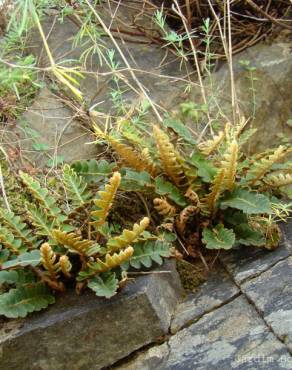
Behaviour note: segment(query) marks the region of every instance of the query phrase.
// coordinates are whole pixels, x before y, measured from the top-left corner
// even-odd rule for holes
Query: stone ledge
[[[0,368],[10,370],[62,370],[66,369],[75,370],[93,370],[108,366],[143,346],[156,341],[160,337],[168,333],[171,317],[175,309],[181,294],[180,280],[176,271],[174,261],[167,261],[161,269],[170,272],[153,274],[141,277],[133,283],[128,285],[122,292],[110,300],[100,299],[89,292],[78,297],[72,292],[58,299],[57,303],[45,311],[34,314],[24,320],[5,323],[0,334]]]

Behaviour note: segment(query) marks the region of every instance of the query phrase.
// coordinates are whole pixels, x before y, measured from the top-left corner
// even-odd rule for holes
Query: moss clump
[[[177,269],[180,276],[183,287],[185,289],[186,293],[188,293],[196,291],[199,286],[207,280],[207,272],[206,268],[202,262],[201,260],[197,260],[195,264],[190,263],[185,260],[179,260],[177,263]]]

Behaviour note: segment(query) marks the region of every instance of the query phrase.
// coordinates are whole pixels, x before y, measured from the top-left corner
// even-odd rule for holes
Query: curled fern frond
[[[153,201],[154,207],[159,214],[163,216],[174,216],[176,213],[176,208],[168,203],[165,199],[155,198]]]
[[[220,196],[224,188],[225,178],[226,174],[226,170],[223,168],[219,170],[217,174],[213,180],[211,188],[211,192],[201,201],[208,207],[207,213],[209,213],[213,214],[216,207],[216,203]]]
[[[52,234],[55,240],[59,243],[68,248],[71,253],[76,253],[80,255],[87,256],[91,256],[95,254],[100,250],[100,246],[92,241],[90,240],[84,239],[80,236],[73,232],[69,233],[64,232],[60,230],[53,230]]]
[[[226,171],[225,180],[225,184],[226,188],[230,191],[232,191],[235,181],[236,173],[237,169],[238,151],[238,145],[236,140],[233,140],[233,141],[227,149],[226,153],[224,154],[223,159],[221,162],[221,167],[225,169]]]
[[[262,180],[265,175],[270,171],[272,166],[283,158],[288,154],[288,152],[285,146],[279,146],[273,153],[257,161],[250,170],[247,176],[251,183],[251,185],[253,185],[258,182],[256,181]]]
[[[144,217],[140,222],[139,224],[134,224],[133,229],[131,230],[126,230],[128,229],[123,230],[122,234],[109,240],[107,244],[107,248],[109,252],[114,252],[118,250],[123,249],[128,246],[130,245],[138,239],[148,226],[150,221],[148,217]]]
[[[223,140],[225,136],[225,132],[221,131],[215,136],[212,137],[214,138],[205,141],[199,144],[198,143],[198,148],[203,155],[208,156],[218,149],[219,146]]]
[[[57,257],[55,253],[53,251],[51,247],[48,243],[43,243],[40,248],[41,264],[42,262],[43,267],[47,270],[49,274],[51,279],[56,280],[58,279],[59,264],[60,263],[56,262]]]
[[[53,197],[49,195],[49,193],[48,189],[44,188],[42,188],[39,182],[27,174],[21,171],[20,172],[20,176],[23,182],[29,191],[32,195],[40,204],[43,208],[45,208],[48,216],[53,218],[57,218],[61,212],[59,208],[56,206],[56,202],[54,198]]]
[[[71,276],[70,272],[72,268],[72,265],[68,257],[69,256],[64,255],[60,257],[59,261],[59,265],[62,272],[64,276],[66,276],[68,278],[72,277]]]
[[[281,174],[270,175],[264,178],[263,181],[268,185],[272,187],[279,187],[286,186],[292,184],[292,174],[286,173],[288,174],[279,173]]]
[[[113,255],[107,254],[106,253],[105,260],[106,261],[102,261],[102,260],[98,258],[95,263],[88,264],[88,267],[93,270],[97,273],[105,272],[115,268],[119,266],[123,263],[128,261],[132,256],[134,252],[134,248],[130,246],[123,250],[119,251],[119,253],[114,253]]]
[[[191,203],[196,206],[199,207],[200,207],[200,200],[198,194],[190,187],[189,187],[186,192],[185,195],[189,200],[190,198]]]
[[[91,212],[91,217],[96,217],[99,219],[91,223],[97,227],[103,225],[105,221],[112,206],[112,204],[121,181],[121,176],[119,172],[115,172],[110,179],[108,184],[106,184],[104,190],[97,192],[99,199],[94,199],[94,203],[99,209]]]
[[[73,168],[72,168],[67,164],[65,164],[63,168],[63,179],[65,188],[67,192],[69,198],[72,202],[74,207],[78,207],[81,206],[90,199],[91,195],[91,194],[87,189],[87,185],[83,178],[82,177],[77,175]]]
[[[198,207],[194,206],[188,206],[181,211],[177,220],[176,221],[176,227],[181,236],[182,235],[183,235],[186,228],[186,225],[189,219],[199,211]]]
[[[183,170],[182,161],[168,137],[163,131],[156,126],[154,126],[153,129],[154,138],[158,149],[160,159],[165,172],[169,178],[173,181],[176,186],[181,186],[185,179],[185,175]]]

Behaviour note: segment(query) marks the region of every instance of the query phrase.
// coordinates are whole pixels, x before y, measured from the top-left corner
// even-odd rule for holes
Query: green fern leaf
[[[160,195],[167,195],[169,199],[170,199],[180,206],[184,207],[188,204],[187,203],[185,198],[179,189],[170,182],[166,181],[163,178],[159,177],[155,179],[155,192]]]
[[[32,232],[22,220],[20,216],[16,216],[14,213],[2,208],[0,208],[0,217],[7,228],[9,228],[14,235],[16,237],[21,239],[26,246],[32,247],[35,242],[35,238],[31,235]]]
[[[131,170],[127,168],[125,168],[121,171],[122,177],[122,179],[120,187],[125,190],[128,191],[141,191],[145,192],[145,191],[153,189],[153,182],[152,182],[150,174],[148,172],[144,171],[139,172]]]
[[[0,242],[12,253],[17,255],[21,253],[26,251],[27,248],[24,246],[22,240],[20,239],[15,238],[13,234],[6,228],[4,227],[0,227]]]
[[[1,269],[4,270],[17,267],[20,266],[24,267],[27,266],[37,266],[40,262],[40,251],[38,250],[32,250],[34,251],[24,253],[20,255],[16,258],[5,262],[2,264]]]
[[[211,249],[223,249],[227,250],[232,248],[235,242],[235,235],[233,231],[234,230],[224,228],[224,227],[221,223],[214,228],[213,229],[205,228],[203,230],[202,236],[203,236],[202,240],[205,245],[206,243],[206,248]]]
[[[89,288],[94,291],[97,296],[101,297],[110,298],[116,294],[119,285],[118,284],[119,282],[117,278],[116,280],[116,274],[113,272],[107,272],[99,275],[89,280],[88,285]]]
[[[266,240],[262,233],[253,229],[247,224],[240,224],[234,227],[234,231],[236,235],[236,239],[239,244],[250,246],[256,246],[261,247],[259,246],[264,246],[266,242]]]
[[[105,178],[111,175],[112,172],[114,167],[115,167],[115,163],[110,163],[105,160],[102,160],[98,161],[91,159],[93,160],[85,161],[80,161],[74,162],[71,166],[76,173],[84,179],[87,183],[92,182],[97,182],[104,181]]]
[[[87,185],[82,177],[77,175],[73,168],[71,168],[67,163],[63,168],[63,179],[66,190],[68,194],[69,199],[72,201],[72,206],[77,207],[81,206],[85,203],[90,199],[92,195],[90,191],[87,191]]]
[[[123,270],[128,270],[130,266],[139,269],[143,267],[150,268],[154,262],[160,265],[163,263],[163,259],[170,256],[170,244],[159,240],[154,241],[150,240],[143,243],[137,243],[133,245],[134,252],[131,258],[126,262],[121,265]]]
[[[0,295],[0,315],[3,315],[9,318],[26,317],[28,313],[41,310],[45,308],[50,304],[55,303],[55,298],[50,293],[49,289],[43,284],[39,284],[32,287],[21,287],[16,289],[12,289],[7,293]]]
[[[17,271],[7,271],[3,270],[5,271],[0,271],[0,286],[5,283],[10,284],[15,284],[18,280],[18,275]]]
[[[194,153],[190,159],[190,163],[195,166],[198,170],[197,174],[198,174],[199,178],[200,176],[204,182],[208,183],[212,182],[218,170],[214,167],[212,165],[209,160],[206,159],[203,155],[199,153]]]
[[[220,208],[223,209],[229,207],[241,210],[247,214],[254,214],[271,213],[271,206],[269,198],[262,194],[258,194],[244,189],[236,189],[230,194],[221,201]]]
[[[29,218],[33,225],[36,227],[37,231],[36,230],[37,235],[42,236],[47,236],[52,238],[52,231],[56,226],[57,222],[56,219],[49,219],[47,214],[40,208],[39,208],[35,205],[31,204],[27,204],[27,209]]]

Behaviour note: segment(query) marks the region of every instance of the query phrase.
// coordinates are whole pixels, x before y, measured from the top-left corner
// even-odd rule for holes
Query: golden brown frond
[[[57,273],[59,269],[59,263],[55,261],[57,257],[56,255],[53,251],[51,247],[48,243],[43,243],[40,248],[40,252],[41,262],[43,266],[48,272],[51,278],[51,279],[56,280],[58,276],[57,277]]]
[[[189,187],[186,192],[185,195],[192,203],[194,205],[198,207],[200,206],[200,202],[198,194],[190,187]]]
[[[292,184],[292,174],[287,173],[287,174],[280,173],[280,174],[271,175],[266,177],[263,179],[266,184],[272,187],[279,187],[286,186]]]
[[[108,184],[106,184],[104,190],[99,191],[97,194],[100,199],[94,199],[94,203],[99,209],[91,212],[91,217],[96,217],[99,219],[91,223],[97,227],[104,224],[110,210],[121,180],[121,176],[119,172],[115,172],[110,179]]]
[[[216,203],[221,194],[224,187],[225,178],[226,174],[226,170],[223,168],[219,170],[217,174],[213,180],[211,188],[211,192],[204,198],[203,198],[202,202],[206,204],[210,213],[213,214],[216,206]]]
[[[185,175],[183,170],[182,161],[168,137],[163,131],[156,126],[153,126],[153,132],[159,155],[163,168],[167,176],[173,181],[175,185],[180,186],[185,180]]]
[[[96,259],[96,263],[90,264],[88,264],[89,268],[91,268],[97,272],[99,273],[111,270],[112,269],[119,266],[131,258],[134,252],[134,248],[130,246],[126,248],[126,249],[112,255],[106,253],[105,260],[106,261],[102,261],[102,260],[98,258]]]
[[[68,256],[64,255],[60,257],[59,261],[59,265],[62,272],[65,277],[70,278],[71,276],[70,272],[72,268],[72,264],[71,264],[69,259]]]
[[[176,208],[168,203],[165,199],[155,198],[154,201],[153,199],[154,207],[159,214],[163,216],[174,216],[176,213]]]
[[[76,253],[80,255],[89,256],[93,255],[98,252],[99,248],[99,246],[92,241],[90,240],[82,239],[82,237],[73,232],[69,233],[64,232],[60,230],[53,230],[52,234],[56,241],[70,250],[71,253]]]
[[[236,173],[237,169],[238,151],[238,145],[236,140],[233,140],[233,141],[227,149],[226,153],[223,155],[223,159],[220,166],[226,170],[225,181],[225,187],[230,191],[232,191],[235,181]]]
[[[213,138],[205,141],[199,144],[198,143],[198,148],[201,152],[203,154],[206,156],[208,156],[218,149],[219,146],[223,140],[225,136],[225,133],[222,131],[220,131],[217,136],[213,136]]]
[[[245,117],[241,117],[240,120],[240,122],[235,126],[234,133],[234,138],[237,139],[238,139],[246,125],[248,121]]]
[[[138,171],[148,171],[151,175],[155,176],[156,170],[154,165],[149,155],[148,157],[136,151],[130,146],[126,144],[122,143],[117,139],[116,139],[108,135],[107,140],[115,151],[126,165]]]
[[[146,171],[150,173],[153,177],[157,176],[158,172],[156,167],[149,153],[149,149],[148,148],[144,148],[141,153],[141,157],[144,162],[144,163],[146,166]]]
[[[198,207],[194,206],[188,206],[181,211],[179,216],[177,220],[176,221],[176,227],[181,236],[182,234],[183,236],[186,226],[186,225],[189,219],[199,211]]]
[[[107,249],[108,247],[109,252],[114,252],[118,250],[123,249],[138,239],[148,226],[150,221],[148,217],[144,217],[140,222],[139,225],[135,223],[132,230],[126,230],[128,229],[123,230],[122,234],[109,240],[107,244]]]
[[[256,162],[250,170],[248,174],[249,177],[250,175],[250,181],[252,185],[263,178],[271,169],[272,166],[283,158],[288,154],[289,150],[287,150],[285,146],[279,146],[273,153],[267,156]]]

